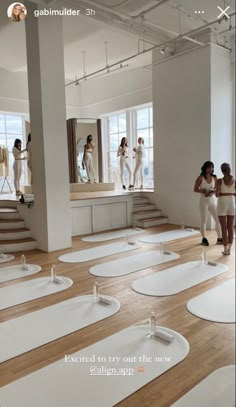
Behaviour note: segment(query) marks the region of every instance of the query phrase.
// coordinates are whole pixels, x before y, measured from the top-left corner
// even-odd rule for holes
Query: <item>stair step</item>
[[[12,213],[17,212],[19,211],[15,208],[9,207],[0,207],[0,213]]]
[[[30,238],[26,238],[24,239],[16,239],[11,241],[5,240],[0,240],[0,246],[1,246],[4,253],[21,252],[22,252],[35,249],[36,247],[36,242],[34,239]]]
[[[140,211],[151,210],[155,209],[155,204],[148,203],[146,204],[134,204],[133,207],[133,212],[135,215],[135,213]]]
[[[135,219],[140,220],[153,218],[160,217],[161,215],[161,210],[159,210],[155,209],[155,210],[142,211],[134,213],[133,212],[133,217],[134,215]]]
[[[133,203],[134,205],[139,204],[147,204],[149,203],[149,199],[145,197],[134,197],[133,199]]]
[[[151,226],[156,226],[168,223],[168,218],[164,216],[158,216],[160,217],[156,217],[147,219],[143,219],[139,220],[136,222],[136,226],[144,228],[153,227]]]
[[[20,228],[22,229],[0,229],[0,240],[9,240],[22,239],[29,238],[31,237],[31,233],[30,229],[24,228]]]
[[[17,208],[17,206],[19,203],[19,201],[17,200],[10,200],[6,199],[8,200],[0,200],[0,208],[2,207],[7,208],[5,207],[10,208]]]
[[[25,224],[23,219],[0,219],[0,230],[7,229],[19,229],[24,228]]]
[[[19,213],[16,209],[14,209],[10,211],[1,211],[2,207],[0,210],[0,220],[16,219],[20,219],[22,220]]]

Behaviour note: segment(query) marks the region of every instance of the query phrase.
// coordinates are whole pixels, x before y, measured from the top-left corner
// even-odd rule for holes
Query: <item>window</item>
[[[120,177],[119,164],[119,160],[117,156],[117,151],[122,137],[127,137],[127,122],[126,113],[115,114],[117,115],[112,115],[106,119],[105,128],[106,126],[105,135],[105,146],[106,150],[105,153],[106,161],[105,165],[106,171],[106,179],[110,182],[115,182],[116,185],[120,185]]]
[[[144,188],[154,188],[153,163],[153,111],[152,107],[147,107],[145,108],[135,110],[135,126],[136,140],[141,136],[144,140],[145,153],[144,166]]]
[[[144,170],[144,188],[154,188],[153,169],[153,112],[152,105],[148,104],[139,108],[128,109],[130,110],[109,115],[103,118],[103,138],[105,147],[103,152],[104,162],[104,178],[106,182],[115,182],[117,187],[121,187],[119,163],[119,159],[117,157],[117,151],[122,137],[126,137],[128,143],[130,154],[129,163],[133,173],[135,166],[135,160],[132,159],[133,155],[132,153],[133,147],[137,146],[137,139],[141,136],[144,140],[145,151]],[[125,170],[126,184],[128,184],[128,174]]]
[[[22,148],[25,148],[25,120],[24,116],[15,114],[8,114],[0,113],[0,144],[8,148],[9,154],[9,177],[8,179],[11,186],[14,190],[13,183],[14,179],[13,170],[13,166],[14,160],[12,152],[12,147],[13,149],[15,139],[18,138],[22,140]],[[26,184],[26,161],[22,161],[22,169],[21,184]],[[6,185],[5,183],[4,189],[6,189]]]

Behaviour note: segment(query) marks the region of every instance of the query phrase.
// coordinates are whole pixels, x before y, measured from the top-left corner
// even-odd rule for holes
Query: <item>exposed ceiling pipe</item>
[[[124,5],[128,3],[130,0],[123,0],[123,1],[115,5],[111,6],[111,8],[116,8]]]
[[[135,30],[143,33],[145,31],[147,35],[163,40],[167,38],[162,34],[162,35],[154,31],[147,28],[146,29],[142,26],[140,25],[136,22],[131,19],[133,18],[124,14],[111,9],[105,6],[98,4],[97,4],[91,0],[84,0],[80,1],[77,3],[72,0],[69,0],[69,3],[78,7],[78,6],[85,9],[88,7],[86,4],[90,4],[91,5],[97,9],[96,13],[101,16],[101,18],[111,19],[115,20],[119,23],[124,24],[133,30]],[[101,12],[105,12],[109,13],[107,15]],[[85,3],[85,6],[81,4],[81,3]]]
[[[229,28],[225,30],[220,32],[220,34],[222,34],[235,30],[236,27],[234,26],[232,26],[229,30]]]
[[[145,19],[144,20],[145,24],[155,27],[168,33],[174,35],[179,35],[179,33],[175,31],[169,29],[157,24],[151,22]],[[185,35],[182,35],[182,38],[187,40],[191,42],[199,45],[203,45],[203,43],[198,41],[198,40],[192,38]]]
[[[94,7],[99,9],[113,14],[123,19],[128,21],[132,19],[132,17],[128,16],[125,14],[116,10],[110,10],[112,9],[108,7],[101,4],[99,4],[92,0],[81,0],[87,4],[88,4]],[[78,2],[77,5],[78,7]]]
[[[160,1],[156,4],[155,4],[152,6],[143,11],[136,15],[132,16],[133,19],[135,19],[145,15],[147,13],[148,13],[153,10],[160,6],[169,1],[170,0],[162,0]]]
[[[165,62],[177,57],[188,53],[210,45],[213,45],[221,47],[221,45],[220,44],[216,44],[208,42],[209,43],[206,43],[202,46],[198,46],[194,48],[186,50],[173,56],[168,57],[163,60],[157,62],[144,66],[144,69],[152,70],[151,68],[154,66],[161,65],[159,64],[165,63]],[[227,50],[231,50],[229,48],[225,47],[223,47]]]
[[[199,49],[207,46],[211,44],[209,43],[207,43],[202,46],[199,46],[192,49],[186,50],[173,56],[171,56],[155,63],[144,66],[144,69],[151,70],[152,70],[152,67],[155,66],[159,65],[163,63],[179,56],[181,56],[188,53],[194,51],[192,50],[197,50]]]
[[[130,56],[112,64],[107,67],[103,68],[100,69],[96,71],[78,79],[68,83],[64,86],[69,86],[79,81],[84,80],[95,75],[96,74],[103,72],[109,68],[111,68],[135,58],[139,56],[147,53],[159,48],[159,49],[164,47],[164,46],[172,44],[179,40],[183,38],[183,36],[189,36],[193,34],[194,33],[201,31],[206,28],[217,23],[219,19],[217,19],[204,25],[203,26],[188,32],[182,35],[179,35],[175,38],[170,41],[166,41],[163,43],[158,45],[154,45],[154,46],[146,50],[144,50],[140,53],[137,53]],[[229,15],[229,17],[233,17],[236,13],[234,12]],[[209,45],[207,44],[203,44],[203,46]]]

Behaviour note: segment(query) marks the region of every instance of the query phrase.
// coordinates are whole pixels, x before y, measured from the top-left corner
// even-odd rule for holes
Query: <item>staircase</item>
[[[133,210],[132,214],[133,220],[133,224],[138,227],[145,228],[156,226],[168,223],[168,218],[162,214],[161,210],[157,209],[156,208],[155,204],[150,203],[148,198],[144,196],[140,196],[136,197],[134,195],[133,200]]]
[[[36,241],[31,238],[31,233],[30,229],[26,228],[24,221],[21,217],[17,209],[17,202],[11,201],[0,201],[0,245],[4,253],[16,252],[23,251],[31,250],[36,248]]]

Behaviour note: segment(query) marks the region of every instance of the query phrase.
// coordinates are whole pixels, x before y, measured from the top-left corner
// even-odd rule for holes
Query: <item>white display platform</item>
[[[235,319],[235,279],[232,279],[218,286],[213,288],[194,298],[187,302],[186,306],[189,312],[196,316],[205,320],[216,322],[228,323],[232,323],[236,322]]]
[[[192,229],[177,229],[179,230],[174,230],[145,236],[140,238],[139,241],[145,243],[149,243],[153,244],[158,243],[163,243],[179,239],[191,237],[200,234],[200,232]]]
[[[13,260],[15,257],[15,256],[8,254],[2,254],[4,255],[0,256],[0,264],[3,263]]]
[[[141,294],[153,296],[166,296],[173,295],[185,290],[219,275],[227,271],[228,269],[224,264],[216,263],[216,266],[204,264],[200,261],[191,262],[183,263],[137,280],[132,283],[131,288],[135,291]]]
[[[107,232],[105,233],[101,233],[94,235],[86,236],[80,239],[83,241],[90,242],[92,243],[105,241],[115,239],[121,238],[125,238],[126,236],[130,237],[145,233],[145,230],[144,230],[140,228],[127,228],[129,229],[124,229],[116,231]]]
[[[72,280],[66,277],[60,277],[63,281],[61,284],[57,284],[51,281],[51,277],[43,277],[34,279],[24,282],[0,288],[0,310],[4,309],[20,304],[40,298],[49,295],[65,290],[72,286],[73,282]]]
[[[233,365],[231,366],[226,366],[217,370],[213,372],[176,402],[170,407],[235,407],[235,366]]]
[[[121,253],[126,252],[137,249],[138,245],[137,244],[133,245],[130,245],[125,242],[119,242],[117,243],[113,243],[105,245],[82,250],[66,254],[59,257],[58,260],[62,262],[71,263],[84,262],[89,261],[108,256]]]
[[[149,330],[147,326],[134,326],[123,330],[92,345],[72,355],[66,355],[65,359],[61,360],[5,386],[0,389],[0,402],[2,407],[93,407],[97,405],[105,407],[112,407],[183,360],[189,354],[189,345],[185,338],[178,333],[167,328],[160,328],[174,336],[174,340],[171,344],[155,338],[146,337]]]
[[[108,191],[114,191],[115,189],[115,183],[71,183],[70,186],[70,191],[71,193],[86,192]]]
[[[166,251],[166,253],[161,253],[158,251],[147,251],[149,252],[144,252],[134,255],[94,266],[89,269],[90,273],[96,276],[103,277],[118,277],[142,270],[151,267],[171,261],[180,258],[178,254],[172,252]]]
[[[99,302],[95,303],[92,295],[85,295],[76,297],[19,317],[0,324],[0,363],[17,356],[67,335],[109,317],[119,311],[120,307],[120,303],[114,298],[105,296],[112,301],[111,304],[104,304]]]
[[[28,269],[23,269],[21,264],[17,264],[19,265],[14,265],[2,268],[0,268],[0,283],[20,278],[25,277],[38,273],[41,269],[41,267],[37,265],[31,264],[27,264]]]

